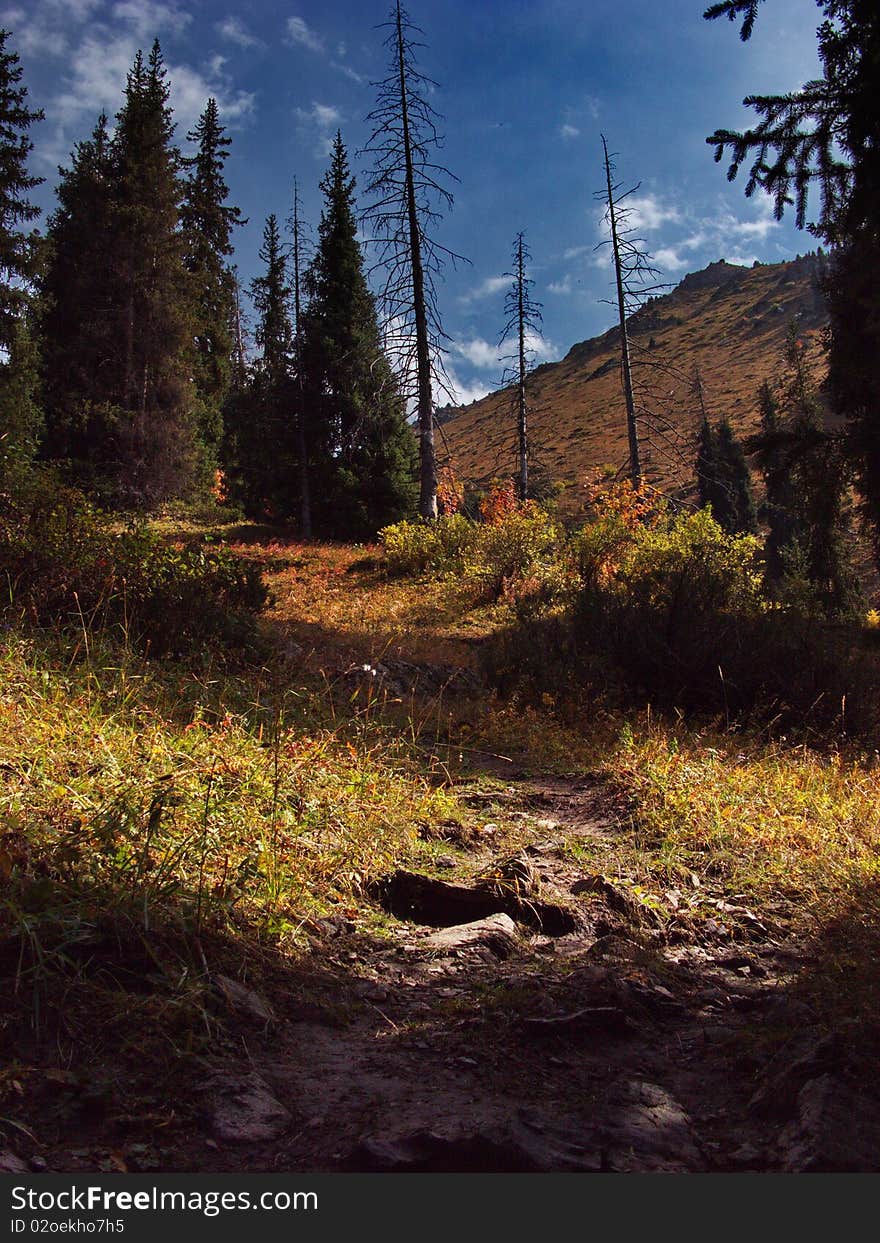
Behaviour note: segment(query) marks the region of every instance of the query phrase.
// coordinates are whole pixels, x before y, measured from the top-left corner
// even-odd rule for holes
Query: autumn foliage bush
[[[491,599],[499,596],[505,588],[555,561],[561,544],[561,532],[548,512],[533,502],[517,502],[512,484],[494,487],[480,503],[482,522],[474,522],[457,512],[443,514],[434,522],[402,522],[386,528],[379,534],[389,572],[406,575],[425,573],[464,575]]]
[[[207,645],[246,647],[255,641],[255,615],[269,598],[257,565],[238,559],[222,548],[174,546],[144,527],[123,529],[111,525],[78,491],[59,485],[51,475],[36,473],[26,485],[0,494],[0,580],[3,584],[2,609],[8,617],[61,628],[104,628],[113,637],[130,641],[155,653],[181,653]]]
[[[880,661],[862,627],[830,623],[801,609],[781,606],[765,597],[760,544],[753,536],[728,536],[707,510],[674,512],[656,497],[619,485],[595,498],[589,522],[570,535],[564,550],[569,569],[560,592],[550,602],[529,600],[519,607],[516,622],[484,648],[488,676],[502,689],[574,704],[585,697],[627,704],[636,701],[675,711],[708,713],[732,721],[751,715],[784,726],[871,736],[880,730]]]

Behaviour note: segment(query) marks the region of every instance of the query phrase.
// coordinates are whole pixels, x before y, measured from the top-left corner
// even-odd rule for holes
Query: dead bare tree
[[[505,300],[506,323],[499,341],[499,347],[512,339],[516,344],[516,353],[505,359],[514,365],[504,375],[512,381],[516,398],[518,439],[518,488],[520,500],[524,501],[528,498],[529,478],[529,444],[526,387],[527,376],[534,359],[534,348],[530,342],[540,333],[542,322],[542,305],[531,297],[530,291],[535,282],[525,274],[531,255],[522,231],[515,236],[511,271],[503,274],[512,281]]]
[[[431,233],[454,200],[444,181],[454,176],[435,159],[443,141],[438,128],[442,119],[427,98],[436,85],[416,68],[417,50],[425,45],[413,37],[421,33],[397,0],[384,27],[390,31],[384,43],[389,53],[389,76],[375,84],[378,102],[367,118],[374,128],[361,153],[374,161],[365,191],[374,201],[364,214],[378,248],[378,265],[384,268],[383,294],[387,350],[399,363],[405,395],[416,403],[420,446],[420,514],[427,519],[437,518],[437,471],[434,438],[434,382],[449,391],[443,372],[443,333],[437,302],[435,279],[447,262],[461,258],[437,242]]]
[[[631,212],[625,200],[639,189],[640,183],[625,191],[620,190],[622,183],[613,181],[615,166],[604,135],[602,137],[606,186],[594,196],[605,205],[604,217],[609,229],[609,236],[599,246],[611,245],[612,251],[621,342],[621,370],[625,401],[629,450],[629,475],[634,488],[640,488],[642,479],[639,427],[634,390],[628,319],[642,303],[644,299],[665,286],[655,281],[659,274],[646,250],[644,240],[635,235],[635,228],[629,224]]]

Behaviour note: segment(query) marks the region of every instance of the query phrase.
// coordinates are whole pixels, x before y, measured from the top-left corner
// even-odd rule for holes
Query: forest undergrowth
[[[231,656],[207,646],[155,660],[146,646],[120,642],[117,624],[45,629],[7,612],[0,681],[0,968],[11,1003],[2,1019],[4,1116],[9,1134],[16,1128],[16,1104],[29,1075],[77,1075],[96,1065],[128,1066],[131,1091],[162,1074],[171,1086],[189,1063],[229,1039],[229,1018],[217,976],[271,987],[302,1000],[333,989],[309,946],[316,922],[341,917],[381,938],[387,918],[368,897],[371,883],[403,865],[435,875],[438,853],[457,850],[430,832],[439,822],[479,835],[491,815],[499,843],[514,851],[524,839],[522,823],[505,810],[504,790],[521,777],[588,777],[609,790],[617,809],[614,845],[571,841],[570,852],[669,921],[681,886],[700,885],[749,909],[770,926],[781,920],[815,949],[801,985],[829,1018],[852,1017],[871,1034],[880,1019],[876,981],[880,768],[873,740],[707,715],[664,712],[583,686],[563,698],[557,686],[537,694],[533,679],[499,692],[484,676],[498,667],[497,638],[522,625],[522,599],[509,590],[487,592],[481,575],[391,574],[382,546],[302,545],[255,528],[204,529],[177,525],[155,536],[178,550],[209,546],[262,567],[271,592],[257,647]],[[428,690],[400,689],[400,677],[428,670],[436,675]]]

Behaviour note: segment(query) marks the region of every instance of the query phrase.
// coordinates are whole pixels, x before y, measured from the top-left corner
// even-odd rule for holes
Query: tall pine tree
[[[11,32],[0,28],[0,349],[8,349],[14,335],[19,312],[26,297],[26,286],[34,274],[34,252],[32,240],[20,227],[39,216],[39,210],[26,196],[43,181],[27,172],[27,160],[33,145],[29,137],[30,125],[43,118],[43,113],[28,108],[28,90],[21,82],[23,72],[18,55],[5,46]]]
[[[185,264],[192,277],[192,294],[194,302],[195,368],[194,381],[199,404],[198,419],[201,436],[209,461],[214,460],[222,437],[222,409],[232,384],[236,285],[227,259],[233,253],[232,234],[235,227],[243,223],[239,209],[227,204],[228,188],[224,179],[224,167],[231,144],[220,121],[216,99],[210,98],[196,126],[186,137],[197,146],[196,154],[183,160],[186,171],[185,192],[181,218],[186,242]]]
[[[759,393],[763,429],[755,444],[766,487],[766,510],[769,529],[765,555],[768,581],[785,596],[787,580],[802,577],[809,586],[813,604],[827,616],[841,616],[854,605],[856,593],[847,540],[849,522],[847,468],[838,439],[825,428],[819,392],[807,361],[806,348],[791,328],[784,354],[788,369],[778,397],[765,383]]]
[[[173,141],[174,128],[163,58],[157,41],[146,62],[139,51],[127,79],[124,99],[111,140],[103,117],[88,143],[80,144],[58,187],[59,206],[50,223],[50,263],[45,277],[47,346],[46,393],[50,427],[48,450],[86,463],[107,500],[140,508],[186,494],[192,486],[198,455],[191,376],[193,370],[190,278],[184,265],[185,239],[179,226],[182,196],[181,157]]]
[[[0,476],[4,475],[9,464],[32,457],[39,431],[40,419],[34,396],[36,374],[33,339],[28,320],[28,290],[36,268],[35,240],[21,228],[40,214],[27,195],[43,180],[28,173],[27,162],[32,146],[29,127],[44,115],[28,107],[28,90],[21,82],[23,72],[17,54],[6,47],[10,32],[0,29]]]
[[[287,260],[276,215],[267,217],[259,256],[265,268],[251,283],[251,294],[257,314],[255,336],[259,354],[245,384],[233,392],[227,405],[227,467],[231,496],[242,504],[249,516],[265,518],[285,518],[292,510],[294,406],[293,359],[294,346]]]
[[[744,451],[727,418],[722,418],[714,428],[710,425],[705,402],[704,384],[699,368],[695,368],[691,382],[691,391],[699,403],[701,418],[696,465],[696,475],[701,505],[710,506],[717,522],[729,534],[755,533],[757,529],[757,515],[751,483],[751,478]]]
[[[127,500],[141,506],[185,494],[192,481],[196,452],[192,410],[193,398],[189,376],[192,329],[188,278],[184,264],[185,240],[179,226],[182,199],[181,156],[173,142],[174,124],[169,103],[169,89],[160,47],[157,40],[145,65],[139,52],[127,81],[124,105],[117,118],[115,209],[110,229],[120,309],[120,367],[117,402],[119,417],[115,441],[119,488]]]
[[[728,180],[732,180],[746,161],[751,160],[745,191],[750,196],[758,186],[773,196],[777,219],[793,204],[796,222],[830,244],[833,249],[824,284],[829,313],[829,392],[833,410],[845,423],[842,445],[861,495],[863,514],[873,532],[876,562],[880,565],[880,320],[877,291],[880,280],[880,110],[877,105],[877,82],[880,69],[880,7],[875,0],[816,0],[823,17],[816,34],[821,76],[784,95],[750,95],[744,102],[758,114],[755,125],[742,133],[719,128],[709,139],[718,161],[729,152]],[[753,36],[760,0],[715,0],[703,14],[709,19],[742,17],[741,36],[744,42]],[[819,190],[818,212],[807,226],[808,195],[813,186]]]
[[[321,521],[326,530],[359,538],[372,536],[381,526],[401,518],[413,506],[416,442],[405,419],[404,402],[382,346],[374,299],[367,285],[357,233],[354,193],[355,185],[340,132],[336,134],[328,172],[321,183],[324,200],[315,255],[305,278],[310,301],[303,317],[303,358],[306,410],[314,461],[313,478],[326,480]]]
[[[110,272],[107,253],[115,185],[114,159],[106,114],[101,115],[89,140],[75,145],[69,169],[63,169],[55,192],[59,203],[48,223],[49,258],[41,282],[41,337],[44,356],[45,453],[50,458],[76,462],[81,482],[87,482],[90,469],[98,470],[111,455],[109,407],[118,399],[114,360],[118,352],[118,293]]]

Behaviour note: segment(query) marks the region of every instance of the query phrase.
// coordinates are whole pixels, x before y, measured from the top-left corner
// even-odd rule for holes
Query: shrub
[[[39,625],[53,624],[62,627],[101,626],[156,653],[181,652],[207,644],[251,645],[255,638],[254,615],[269,598],[257,565],[240,560],[222,548],[174,547],[145,528],[118,531],[75,490],[59,486],[50,474],[35,474],[26,487],[0,495],[0,580],[5,582],[3,611],[24,616]]]
[[[728,536],[705,509],[694,513],[666,517],[651,527],[642,527],[620,552],[620,562],[607,577],[586,580],[572,617],[575,631],[591,649],[599,648],[606,658],[610,657],[627,681],[666,703],[716,704],[731,689],[723,683],[741,637],[765,611],[758,541],[750,536]]]
[[[565,610],[520,608],[517,623],[486,646],[483,654],[489,676],[500,688],[537,697],[549,692],[566,711],[577,710],[585,695],[630,704],[633,699],[676,711],[709,713],[731,719],[752,715],[786,728],[832,729],[864,737],[880,729],[880,665],[868,626],[826,622],[800,609],[769,602],[763,594],[759,547],[754,537],[726,535],[707,510],[689,514],[657,513],[650,525],[628,525],[607,512],[569,541],[569,555],[580,564],[580,585]]]
[[[477,525],[459,513],[445,515],[433,522],[402,522],[386,528],[379,533],[389,571],[395,574],[408,575],[428,572],[463,575],[478,584],[489,597],[496,598],[508,584],[522,579],[544,560],[549,564],[560,542],[560,532],[547,512],[533,502],[517,503],[510,510],[502,499],[492,510],[493,519]]]
[[[551,562],[560,542],[560,531],[548,513],[534,502],[527,501],[504,513],[493,522],[488,522],[477,528],[478,534],[470,568],[471,575],[482,584],[488,595],[498,597],[507,585],[522,579],[542,564]]]
[[[383,548],[388,569],[392,574],[414,575],[430,571],[437,573],[462,573],[475,540],[476,527],[459,512],[442,516],[433,522],[417,522],[403,521],[384,528],[378,535]]]

